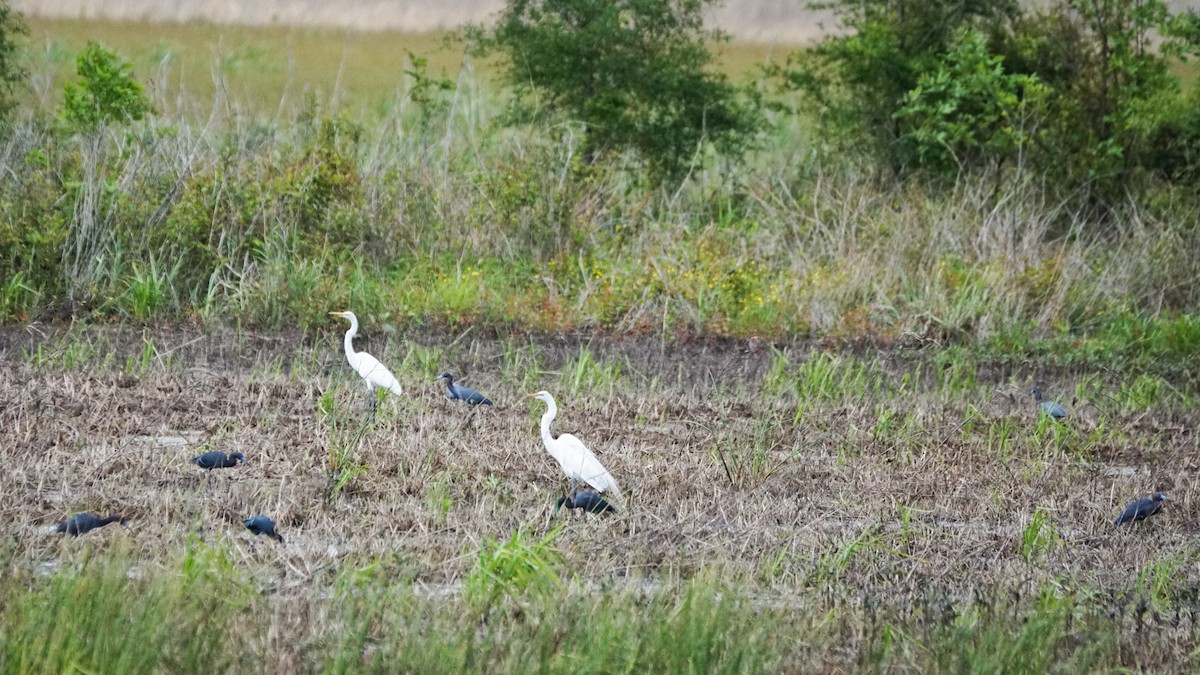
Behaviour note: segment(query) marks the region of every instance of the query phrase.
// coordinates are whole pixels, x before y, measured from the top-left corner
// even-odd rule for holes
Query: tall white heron
[[[547,410],[541,418],[541,436],[547,451],[558,463],[571,481],[573,490],[577,481],[585,482],[601,493],[608,491],[616,495],[620,494],[616,481],[595,456],[579,439],[570,434],[563,434],[556,438],[551,435],[550,424],[557,414],[556,401],[547,390],[527,395],[547,403]]]
[[[356,352],[353,347],[352,341],[357,335],[359,325],[356,315],[350,311],[329,312],[329,315],[349,320],[351,326],[344,337],[344,346],[347,359],[350,365],[362,378],[369,392],[373,397],[375,388],[383,389],[399,396],[403,393],[400,384],[389,370],[379,362],[376,358],[365,352]]]

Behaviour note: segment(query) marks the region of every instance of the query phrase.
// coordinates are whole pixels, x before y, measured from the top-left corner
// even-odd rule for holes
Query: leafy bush
[[[1013,2],[977,3],[948,0],[898,4],[884,0],[844,1],[832,3],[850,32],[830,38],[809,53],[792,55],[787,66],[775,70],[788,88],[806,91],[832,136],[853,141],[898,173],[927,168],[939,173],[1002,166],[1019,152],[1024,165],[1055,178],[1062,191],[1109,203],[1124,199],[1138,184],[1130,179],[1149,174],[1183,182],[1195,173],[1200,150],[1200,127],[1193,99],[1185,98],[1179,78],[1169,70],[1168,56],[1195,53],[1200,42],[1200,19],[1194,14],[1171,14],[1163,0],[1060,0],[1038,10]]]
[[[529,118],[547,112],[584,125],[586,161],[592,162],[605,152],[633,150],[657,177],[678,177],[689,169],[705,144],[711,143],[719,152],[739,156],[763,123],[754,101],[746,101],[724,75],[711,71],[712,57],[705,40],[725,40],[723,33],[704,31],[702,12],[713,0],[509,0],[497,26],[490,31],[474,30],[482,54],[498,51],[507,57],[507,79],[521,103],[520,117]]]
[[[901,106],[894,115],[898,123],[899,138],[898,151],[904,163],[952,174],[962,167],[1004,162],[1039,140],[1046,112],[1046,101],[1052,91],[1035,76],[1005,72],[1002,57],[988,53],[985,35],[975,31],[963,30],[942,61],[931,71],[921,75],[916,86],[905,94]]]
[[[27,74],[19,64],[18,36],[27,34],[28,30],[19,14],[14,11],[7,0],[0,0],[0,121],[7,120],[16,104],[16,91],[25,80]]]
[[[896,3],[889,0],[837,0],[830,4],[848,30],[845,34],[833,36],[811,50],[790,55],[787,66],[772,71],[783,77],[786,87],[806,92],[817,108],[829,131],[835,132],[837,137],[870,152],[895,170],[904,170],[907,158],[896,142],[903,134],[896,112],[909,93],[918,87],[922,77],[934,74],[954,45],[960,30],[973,30],[988,36],[1001,32],[1003,25],[1019,14],[1019,4],[1013,0],[980,3],[957,0],[933,0],[915,3]]]
[[[78,84],[66,83],[64,90],[64,100],[60,115],[72,127],[83,130],[93,129],[103,123],[137,121],[152,113],[153,108],[143,85],[132,76],[130,65],[122,61],[115,53],[94,42],[90,42],[77,59],[77,73],[81,79]]]

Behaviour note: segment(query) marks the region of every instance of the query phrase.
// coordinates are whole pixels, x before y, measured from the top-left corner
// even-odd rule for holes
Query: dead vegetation
[[[1132,410],[1113,374],[1060,373],[1040,383],[1072,406],[1067,425],[1037,418],[1027,390],[1032,373],[970,370],[970,379],[932,368],[926,355],[828,353],[799,347],[781,351],[742,341],[678,344],[639,339],[626,341],[450,336],[425,344],[417,337],[364,345],[394,370],[407,392],[403,404],[384,399],[373,421],[366,419],[366,400],[331,331],[315,339],[228,331],[79,329],[32,332],[8,328],[0,336],[0,459],[7,470],[0,519],[14,566],[50,572],[71,547],[126,545],[143,565],[160,564],[197,540],[230,546],[237,566],[288,602],[313,603],[326,592],[330,573],[383,559],[394,580],[457,597],[485,542],[569,522],[557,540],[558,553],[583,583],[629,588],[711,576],[744,586],[777,609],[835,588],[845,602],[907,607],[953,606],[986,590],[1033,594],[1047,583],[1083,586],[1118,598],[1133,593],[1176,611],[1165,663],[1188,654],[1196,627],[1178,618],[1197,606],[1184,598],[1200,576],[1194,543],[1197,463],[1196,406],[1184,392]],[[625,495],[614,518],[549,514],[566,481],[537,438],[538,409],[522,395],[536,386],[555,392],[561,407],[554,433],[574,433],[589,444],[620,482]],[[70,542],[44,534],[45,527],[81,511],[122,513],[133,525],[130,533],[113,528]],[[1167,511],[1139,527],[1117,530],[1110,523],[1126,502],[1159,489],[1172,497]],[[447,399],[432,376],[449,366],[496,401],[495,408],[472,409]],[[245,452],[249,465],[203,473],[187,460],[210,449]],[[256,513],[271,514],[288,544],[250,537],[240,521]],[[1169,584],[1152,588],[1146,578],[1168,568]],[[851,662],[850,650],[821,656],[833,665]]]

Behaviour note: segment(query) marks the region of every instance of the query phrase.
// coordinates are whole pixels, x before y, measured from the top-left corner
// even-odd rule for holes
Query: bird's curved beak
[[[327,313],[331,316],[340,317],[344,316],[345,312],[343,311],[334,311]]]
[[[528,396],[527,397],[531,398],[535,398],[539,395],[536,393],[530,393],[526,395]]]

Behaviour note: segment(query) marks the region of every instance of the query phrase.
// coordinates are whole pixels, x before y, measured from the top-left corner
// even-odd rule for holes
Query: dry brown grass
[[[368,348],[394,367],[407,392],[404,402],[386,402],[354,451],[355,461],[369,468],[340,495],[329,497],[330,429],[317,404],[330,391],[351,424],[362,418],[363,397],[330,333],[318,340],[230,333],[148,332],[156,349],[143,374],[126,372],[127,361],[141,363],[145,339],[129,330],[44,335],[8,328],[0,338],[0,459],[8,470],[1,518],[25,557],[51,561],[61,543],[38,530],[77,511],[123,512],[134,524],[129,534],[111,528],[99,537],[129,537],[139,556],[153,561],[182,548],[190,537],[230,542],[260,574],[303,578],[351,559],[397,553],[421,582],[457,584],[469,568],[482,541],[521,527],[543,530],[564,481],[536,435],[539,407],[530,406],[516,382],[500,376],[506,353],[536,351],[545,373],[538,382],[559,395],[561,410],[555,433],[574,432],[593,448],[619,481],[626,496],[617,518],[575,518],[562,542],[566,559],[588,581],[677,580],[708,569],[780,592],[798,591],[833,573],[868,595],[935,592],[958,597],[979,586],[1022,587],[1066,574],[1101,588],[1126,588],[1147,565],[1165,556],[1181,556],[1193,582],[1197,461],[1195,410],[1119,413],[1079,401],[1066,445],[1033,445],[1033,406],[1022,390],[1031,373],[980,373],[982,385],[959,400],[930,391],[899,397],[842,398],[809,404],[796,425],[797,399],[761,392],[772,352],[740,342],[668,345],[645,341],[591,343],[598,360],[624,363],[622,378],[611,395],[568,395],[552,374],[581,349],[576,340],[553,339],[531,344],[465,338],[442,359],[499,404],[473,411],[447,401],[429,376],[402,366],[402,347],[368,342]],[[1167,512],[1144,527],[1115,532],[1109,522],[1126,500],[1159,488],[1174,499]],[[1020,554],[1023,533],[1038,508],[1048,515],[1059,540],[1031,562]],[[204,474],[187,459],[211,448],[244,451],[251,464]],[[288,542],[283,548],[248,536],[239,521],[259,511],[274,516]],[[744,458],[757,437],[766,468],[731,479],[714,446]],[[1007,420],[1018,431],[1005,462],[978,429]],[[80,340],[93,344],[92,364],[64,370],[53,362]],[[887,409],[908,421],[909,434],[880,431],[877,416]],[[891,359],[880,377],[888,383],[917,363]],[[979,408],[973,432],[963,433],[967,401]],[[834,567],[830,562],[859,540],[874,540]],[[36,366],[21,356],[40,344],[49,360]],[[1048,391],[1070,391],[1071,377],[1042,381]],[[94,367],[108,353],[110,368]]]
[[[251,3],[220,3],[196,1],[166,3],[156,0],[126,0],[98,3],[75,0],[14,0],[13,5],[20,11],[46,17],[113,20],[131,22],[176,23],[207,21],[219,24],[257,26],[315,26],[348,28],[367,31],[394,30],[424,32],[451,29],[468,22],[486,22],[499,13],[504,4],[501,0],[471,0],[455,2],[435,2],[427,0],[409,0],[404,3],[351,0],[336,2],[285,0],[268,0]],[[814,40],[832,26],[830,12],[811,9],[804,3],[787,0],[741,0],[736,3],[725,3],[709,13],[709,22],[744,39],[768,43],[805,43]]]

